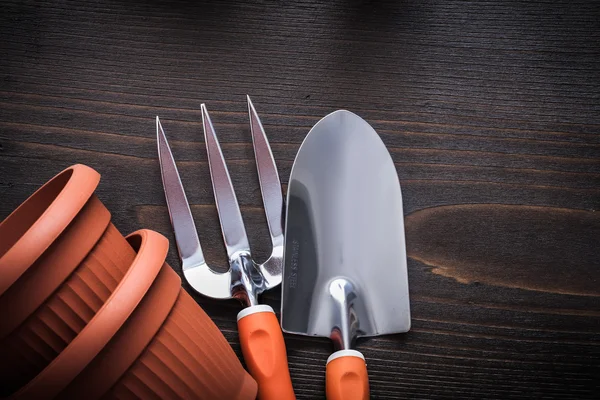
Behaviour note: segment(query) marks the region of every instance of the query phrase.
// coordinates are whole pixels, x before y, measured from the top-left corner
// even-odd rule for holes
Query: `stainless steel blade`
[[[283,230],[283,210],[284,202],[278,172],[272,152],[261,122],[249,96],[247,96],[248,107],[252,139],[260,187],[272,245],[272,253],[268,260],[257,266],[264,278],[267,290],[281,283],[282,275],[284,235]]]
[[[397,172],[388,150],[373,128],[359,116],[341,109],[325,117],[313,127],[302,144],[293,165],[288,187],[282,296],[282,327],[285,332],[333,338],[337,348],[349,348],[356,337],[407,332],[410,327],[410,318],[402,198]]]
[[[250,248],[238,202],[225,161],[214,128],[207,110],[204,104],[201,105],[202,118],[209,165],[214,195],[220,221],[223,237],[230,262],[238,257],[239,253],[250,254]]]
[[[170,217],[174,231],[178,250],[184,269],[194,264],[202,264],[205,262],[195,225],[187,199],[172,153],[158,116],[156,117],[157,137],[157,142],[160,168],[164,191]]]
[[[183,273],[187,280],[194,289],[207,296],[220,299],[226,299],[231,297],[232,278],[230,272],[220,273],[210,268],[205,261],[190,208],[171,150],[157,115],[156,123],[157,127],[157,142],[160,168],[165,196],[181,262]]]

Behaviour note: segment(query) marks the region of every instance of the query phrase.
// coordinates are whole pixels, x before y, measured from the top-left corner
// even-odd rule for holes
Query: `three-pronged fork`
[[[217,272],[206,263],[192,215],[174,159],[158,117],[156,118],[158,153],[164,190],[184,275],[189,284],[198,292],[209,297],[220,299],[237,298],[245,307],[238,315],[238,328],[243,355],[250,372],[259,385],[259,400],[282,399],[295,399],[288,368],[285,345],[280,327],[273,310],[270,306],[257,304],[259,294],[280,284],[282,277],[283,251],[284,246],[282,212],[284,206],[281,185],[273,156],[263,128],[251,100],[247,98],[253,144],[263,202],[273,247],[272,254],[266,262],[259,264],[253,261],[248,240],[236,196],[216,134],[205,105],[201,105],[202,120],[214,195],[229,261],[229,270],[224,273]]]

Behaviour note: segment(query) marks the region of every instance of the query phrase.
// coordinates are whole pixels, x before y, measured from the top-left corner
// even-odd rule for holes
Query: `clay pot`
[[[162,266],[168,250],[168,240],[159,234],[145,229],[137,233],[140,237],[140,249],[131,265],[110,296],[74,339],[42,371],[11,397],[12,399],[53,398],[66,388],[102,350],[105,346],[123,325],[140,302],[156,278]],[[107,274],[104,279],[112,279]]]
[[[92,169],[82,165],[75,165],[61,172],[38,190],[0,224],[0,284],[5,290],[0,296],[0,354],[0,396],[10,394],[36,376],[76,337],[109,297],[133,261],[135,254],[125,239],[110,222],[110,213],[93,194],[99,180],[99,174]]]
[[[37,260],[0,297],[0,313],[3,317],[0,327],[0,341],[20,325],[51,296],[51,295],[84,260],[96,245],[107,230],[110,219],[110,213],[98,199],[93,194],[90,199],[63,232]]]
[[[91,252],[59,288],[30,316],[12,332],[0,341],[0,350],[3,354],[0,364],[0,386],[7,391],[3,394],[10,393],[27,383],[48,366],[80,333],[95,316],[112,294],[134,260],[135,252],[111,223],[100,240]],[[8,320],[14,320],[11,314],[7,314]],[[36,291],[30,291],[32,296],[36,295]],[[51,276],[52,269],[46,273]]]
[[[204,399],[256,399],[257,384],[246,371],[220,331],[193,299],[180,286],[180,277],[164,262],[169,242],[158,233],[142,230],[129,235],[126,240],[110,222],[110,213],[93,193],[99,182],[99,174],[89,167],[77,164],[61,172],[38,190],[0,224],[0,372],[0,398],[10,395],[11,399],[87,398],[91,400],[120,398],[143,399],[150,397]]]
[[[257,393],[257,384],[243,368],[237,357],[218,328],[191,297],[180,286],[181,280],[168,264],[164,264],[156,280],[140,304],[122,328],[87,368],[59,395],[58,399],[86,398],[86,400],[126,398],[131,399],[160,398],[165,399],[208,399],[255,400]],[[133,234],[127,237],[134,248],[138,248],[137,237]]]
[[[100,176],[96,171],[83,165],[74,165],[61,172],[35,192],[0,224],[0,291],[0,295],[4,294],[11,285],[17,281],[25,272],[55,241],[84,207],[92,195],[99,182]]]
[[[162,267],[155,281],[140,303],[122,327],[101,352],[57,398],[65,400],[83,398],[90,400],[100,399],[125,373],[128,369],[142,353],[154,337],[166,319],[173,307],[179,295],[181,288],[181,279],[166,262]],[[128,235],[127,239],[135,251],[138,251],[141,243],[141,236],[136,233]]]
[[[152,398],[169,399],[189,399],[210,400],[214,399],[255,400],[257,393],[257,384],[243,368],[239,360],[218,328],[186,291],[181,289],[177,300],[171,312],[163,325],[147,348],[119,381],[102,399],[106,400],[111,399],[140,400]]]
[[[0,364],[0,378],[2,387],[11,392],[28,382],[50,364],[79,334],[95,316],[112,294],[135,258],[135,253],[115,227],[111,224],[92,251],[62,285],[16,329],[0,341],[0,350],[3,354]]]

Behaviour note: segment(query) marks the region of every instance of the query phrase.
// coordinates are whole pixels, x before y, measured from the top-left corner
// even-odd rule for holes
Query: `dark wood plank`
[[[40,185],[63,168],[75,163],[89,164],[103,175],[98,194],[111,211],[118,229],[127,233],[145,226],[173,239],[161,186],[154,137],[154,115],[160,115],[173,148],[209,260],[226,265],[201,135],[199,103],[207,102],[234,181],[255,255],[262,260],[270,252],[246,116],[245,93],[251,94],[269,137],[285,188],[297,148],[312,125],[329,112],[342,107],[358,113],[375,127],[392,153],[401,180],[405,206],[413,328],[408,334],[361,340],[358,345],[368,358],[373,399],[427,398],[554,398],[571,399],[598,398],[600,377],[600,216],[600,6],[594,1],[482,1],[318,2],[311,0],[272,3],[159,1],[139,2],[25,1],[7,0],[0,18],[0,219],[6,216]],[[324,398],[324,365],[331,348],[329,341],[286,335],[290,367],[298,399]],[[241,356],[234,320],[240,307],[233,301],[218,302],[193,294]],[[278,290],[263,295],[265,302],[279,309]],[[173,245],[167,261],[180,273]]]

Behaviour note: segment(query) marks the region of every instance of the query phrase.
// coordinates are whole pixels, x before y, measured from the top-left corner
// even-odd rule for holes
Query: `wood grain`
[[[208,259],[215,265],[226,265],[202,139],[199,104],[207,103],[234,181],[254,255],[264,260],[270,249],[255,169],[244,94],[250,94],[265,126],[285,189],[296,150],[312,125],[329,112],[343,107],[359,114],[375,127],[392,154],[402,185],[406,223],[413,330],[406,334],[361,340],[357,346],[367,356],[373,399],[436,398],[494,399],[521,398],[592,399],[600,397],[600,256],[598,252],[600,233],[600,5],[592,1],[353,1],[244,2],[239,0],[198,2],[176,1],[4,1],[0,21],[0,219],[5,217],[46,180],[70,164],[85,163],[103,174],[98,194],[111,211],[116,225],[124,234],[146,226],[173,239],[161,185],[156,152],[154,117],[159,114],[174,151]],[[324,370],[331,342],[286,335],[292,379],[299,399],[324,399]],[[218,302],[193,294],[241,356],[234,320],[240,306],[233,301]],[[264,295],[264,301],[278,310],[280,296],[276,289]],[[175,249],[172,245],[168,261],[180,273]]]
[[[406,234],[409,239],[407,247],[409,257],[433,267],[432,272],[465,284],[478,283],[546,292],[577,295],[600,296],[600,289],[597,284],[600,277],[600,260],[596,252],[600,245],[600,215],[596,212],[558,208],[488,204],[484,205],[459,205],[428,208],[411,214],[406,219]]]

